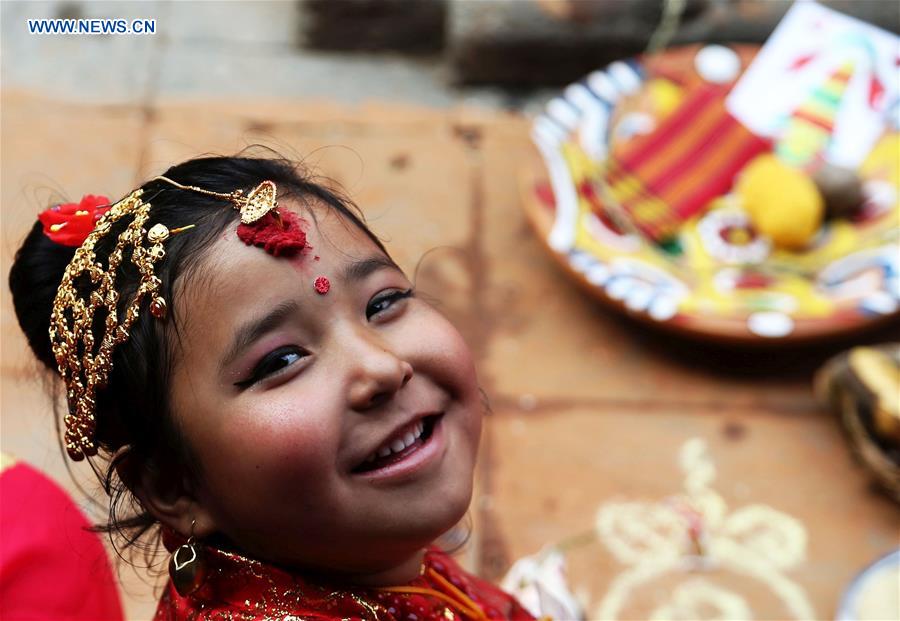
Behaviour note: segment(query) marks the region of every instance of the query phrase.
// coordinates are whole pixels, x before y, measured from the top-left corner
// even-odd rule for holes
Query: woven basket
[[[895,501],[900,503],[900,440],[895,435],[883,433],[876,425],[877,409],[880,403],[877,393],[872,387],[874,378],[862,372],[859,366],[853,364],[853,356],[866,349],[868,354],[879,352],[892,361],[896,367],[900,367],[900,342],[871,347],[857,348],[841,354],[832,359],[816,374],[815,385],[817,397],[838,416],[854,454]],[[894,399],[894,408],[900,398],[900,381],[889,389],[889,398]]]

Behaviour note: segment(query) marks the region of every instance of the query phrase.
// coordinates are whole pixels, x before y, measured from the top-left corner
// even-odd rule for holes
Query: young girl
[[[470,353],[454,326],[415,294],[412,284],[342,197],[306,178],[295,165],[283,160],[236,157],[194,159],[169,169],[111,207],[95,197],[42,212],[17,255],[9,277],[17,315],[34,353],[46,366],[62,374],[69,409],[62,425],[66,450],[74,460],[106,458],[105,484],[111,499],[110,528],[122,531],[130,543],[161,528],[171,574],[155,619],[531,619],[530,615],[505,593],[465,572],[431,543],[461,519],[469,504],[483,408]]]

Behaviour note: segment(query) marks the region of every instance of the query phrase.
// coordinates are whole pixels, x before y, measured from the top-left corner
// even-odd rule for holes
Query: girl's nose
[[[374,408],[386,402],[413,377],[413,368],[409,363],[377,342],[372,341],[357,350],[354,365],[354,374],[349,395],[351,407],[356,410],[366,410]]]

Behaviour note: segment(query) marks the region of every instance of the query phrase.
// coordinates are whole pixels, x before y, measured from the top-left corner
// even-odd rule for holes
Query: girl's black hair
[[[127,340],[113,351],[113,368],[106,388],[96,393],[96,438],[103,467],[91,462],[110,500],[108,521],[95,527],[97,531],[121,535],[126,549],[153,533],[156,522],[117,474],[118,449],[128,446],[128,461],[142,468],[176,467],[196,476],[200,471],[177,430],[170,411],[168,387],[177,351],[180,307],[175,291],[199,276],[197,266],[224,229],[236,225],[239,214],[226,200],[175,187],[159,179],[144,183],[142,199],[152,205],[146,229],[159,221],[171,229],[195,224],[191,231],[172,236],[165,244],[165,257],[156,264],[155,272],[162,282],[160,294],[168,301],[169,315],[164,323],[152,317],[145,302]],[[316,203],[334,211],[363,231],[383,251],[383,245],[366,226],[358,209],[338,191],[315,181],[295,162],[280,158],[235,157],[202,157],[169,168],[163,175],[179,183],[225,194],[240,188],[248,192],[266,179],[275,182],[280,201],[290,198],[305,204]],[[52,304],[65,269],[76,249],[55,243],[44,234],[41,222],[35,223],[15,257],[9,278],[16,315],[32,351],[48,369],[58,372],[48,333]],[[118,270],[115,281],[123,306],[130,304],[140,276],[126,255]],[[96,254],[104,262],[130,218],[123,218],[113,225],[112,229],[96,246]],[[158,539],[145,546],[151,556],[157,548]]]

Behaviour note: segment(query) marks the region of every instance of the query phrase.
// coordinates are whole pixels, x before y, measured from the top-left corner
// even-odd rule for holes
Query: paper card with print
[[[729,95],[726,104],[730,112],[756,134],[773,139],[776,152],[783,160],[802,168],[809,168],[824,160],[836,165],[855,168],[861,163],[885,129],[898,123],[895,113],[900,92],[900,38],[896,35],[813,2],[803,1],[792,6]]]

